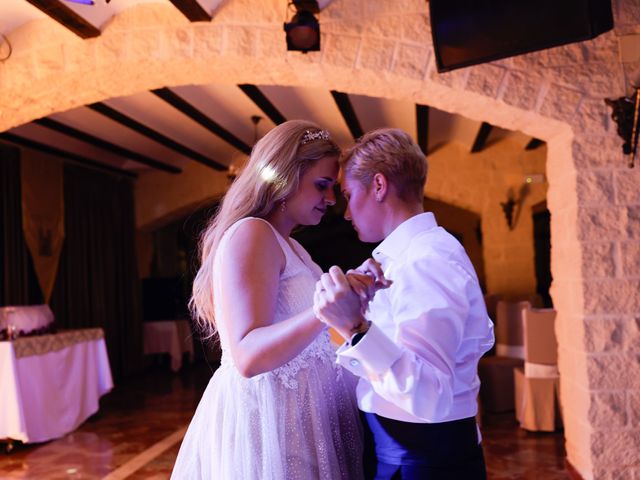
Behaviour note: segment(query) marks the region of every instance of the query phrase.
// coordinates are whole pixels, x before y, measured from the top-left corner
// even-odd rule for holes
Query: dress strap
[[[229,227],[225,233],[225,238],[230,239],[233,235],[239,226],[244,223],[251,220],[258,220],[264,223],[270,227],[274,234],[285,256],[285,260],[289,258],[289,254],[288,252],[293,253],[291,247],[278,231],[276,230],[274,226],[264,219],[259,217],[246,217],[239,220]]]

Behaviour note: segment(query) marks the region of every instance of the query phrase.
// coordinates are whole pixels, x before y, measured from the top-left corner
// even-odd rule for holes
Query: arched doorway
[[[608,335],[586,315],[600,320],[612,310],[624,316],[624,329],[632,328],[631,315],[638,307],[636,303],[614,301],[623,289],[633,298],[634,280],[619,278],[607,270],[590,270],[585,258],[606,262],[607,251],[631,251],[625,242],[638,233],[632,199],[618,198],[621,204],[613,207],[615,194],[609,185],[619,181],[612,159],[619,143],[611,129],[602,128],[602,119],[607,116],[601,103],[603,89],[597,81],[611,76],[606,84],[621,84],[622,73],[616,55],[616,39],[609,34],[579,46],[606,65],[615,65],[605,73],[595,72],[589,80],[569,71],[590,55],[581,54],[572,59],[570,52],[556,50],[557,56],[542,53],[439,75],[434,70],[430,40],[424,33],[428,20],[422,1],[400,7],[393,1],[365,8],[358,2],[336,2],[325,13],[327,18],[323,52],[306,56],[286,54],[281,47],[281,20],[277,1],[265,2],[249,16],[243,2],[226,2],[209,24],[187,24],[175,17],[170,7],[154,4],[140,5],[117,15],[99,38],[82,41],[45,23],[33,22],[10,36],[18,48],[13,58],[2,66],[3,102],[0,121],[2,131],[41,116],[98,101],[153,88],[210,82],[212,78],[230,84],[301,85],[318,86],[355,94],[404,99],[526,133],[547,142],[548,205],[551,215],[553,298],[557,309],[563,396],[565,414],[568,458],[586,476],[614,470],[618,460],[597,454],[597,445],[604,439],[629,435],[604,430],[594,394],[600,387],[625,391],[632,385],[626,377],[612,383],[604,380],[608,371],[633,354],[633,350],[615,351],[615,358],[603,360],[593,355],[600,351],[593,339]],[[140,189],[148,206],[155,203],[152,188],[141,179]],[[176,199],[162,215],[187,207],[187,200]],[[146,223],[155,221],[150,207],[139,212]],[[637,263],[626,264],[625,276],[637,272]],[[609,248],[592,245],[607,241]],[[590,272],[599,274],[598,279],[588,278]]]

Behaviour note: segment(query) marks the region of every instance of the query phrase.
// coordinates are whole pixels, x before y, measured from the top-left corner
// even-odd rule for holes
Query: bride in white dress
[[[319,223],[328,206],[335,203],[333,187],[337,177],[339,149],[326,132],[308,121],[289,121],[274,128],[256,144],[247,165],[228,191],[217,214],[204,233],[201,244],[201,266],[194,283],[192,308],[201,325],[212,335],[218,335],[222,350],[221,365],[210,380],[182,443],[172,474],[172,479],[250,480],[271,479],[362,479],[362,454],[361,429],[355,397],[355,378],[335,363],[335,354],[325,325],[315,318],[312,308],[315,285],[322,272],[299,243],[288,236],[294,227]]]

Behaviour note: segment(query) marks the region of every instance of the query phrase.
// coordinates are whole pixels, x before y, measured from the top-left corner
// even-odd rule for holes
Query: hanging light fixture
[[[315,14],[318,14],[320,10],[317,0],[294,0],[289,4],[289,8],[295,7],[296,12],[290,22],[284,22],[284,29],[286,33],[287,50],[292,51],[300,51],[303,53],[320,50],[320,26]]]
[[[240,159],[236,158],[228,167],[227,172],[227,177],[229,185],[234,182],[236,178],[239,174],[243,167],[245,162],[244,159]],[[263,118],[262,116],[256,115],[252,115],[250,118],[254,128],[254,132],[253,145],[255,146],[259,138],[259,132],[258,125]]]

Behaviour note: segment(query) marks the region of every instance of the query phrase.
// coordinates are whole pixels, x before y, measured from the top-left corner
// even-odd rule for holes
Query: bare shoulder
[[[263,268],[265,263],[274,264],[278,266],[278,270],[281,270],[285,260],[284,254],[273,229],[266,221],[256,218],[251,218],[244,221],[236,228],[231,237],[227,249],[228,258],[233,260],[235,265],[242,268],[242,266],[258,268]]]

